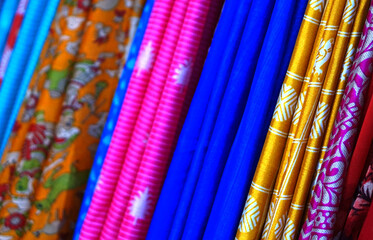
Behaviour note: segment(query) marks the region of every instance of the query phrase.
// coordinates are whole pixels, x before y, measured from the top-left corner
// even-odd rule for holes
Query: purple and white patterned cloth
[[[372,1],[356,55],[344,94],[333,129],[331,137],[329,141],[328,148],[311,200],[307,218],[303,226],[299,239],[303,240],[320,239],[325,240],[333,238],[333,231],[336,220],[336,215],[339,208],[344,179],[353,150],[357,140],[359,123],[364,106],[364,102],[372,74],[373,66],[373,3]]]

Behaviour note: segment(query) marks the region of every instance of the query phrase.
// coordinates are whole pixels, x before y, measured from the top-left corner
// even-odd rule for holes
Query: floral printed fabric
[[[131,26],[130,22],[131,18],[137,18],[142,9],[144,1],[94,0],[61,0],[57,13],[27,92],[26,100],[22,106],[2,160],[2,168],[0,174],[0,186],[2,194],[0,216],[1,225],[0,234],[8,239],[32,239],[38,237],[45,239],[71,239],[72,227],[76,219],[82,195],[92,162],[118,80],[119,70],[126,55],[131,36],[130,31]]]

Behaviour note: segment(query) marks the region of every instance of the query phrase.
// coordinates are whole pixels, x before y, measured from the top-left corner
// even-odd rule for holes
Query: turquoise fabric
[[[4,1],[0,1],[0,48],[0,56],[1,56],[5,46],[6,42],[12,23],[18,4],[19,0],[2,0]]]

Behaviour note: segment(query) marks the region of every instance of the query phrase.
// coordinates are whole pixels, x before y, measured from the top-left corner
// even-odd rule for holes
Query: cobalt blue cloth
[[[221,104],[216,121],[204,126],[202,131],[211,136],[206,152],[203,159],[203,163],[195,189],[183,233],[183,239],[198,239],[202,238],[207,222],[218,186],[221,175],[242,116],[250,89],[258,59],[275,1],[273,0],[253,0],[238,51]],[[206,116],[214,113],[207,112]]]
[[[40,22],[34,42],[23,76],[17,87],[13,106],[9,113],[9,117],[3,137],[0,148],[0,154],[2,154],[5,148],[7,142],[12,130],[13,126],[18,114],[20,108],[28,87],[30,81],[33,75],[35,69],[38,62],[39,57],[49,32],[50,27],[54,18],[58,5],[60,0],[48,0],[43,13],[44,14]]]
[[[48,0],[40,0],[36,1],[29,1],[15,45],[6,70],[0,92],[0,123],[1,155],[7,141],[5,137],[5,133],[10,120],[9,116],[11,115],[18,93],[19,88],[22,84],[23,79],[23,75],[25,71],[36,41],[39,27],[42,21]]]
[[[91,202],[96,184],[98,180],[105,157],[112,137],[115,126],[119,116],[120,111],[132,72],[134,68],[136,60],[141,44],[151,12],[155,0],[147,0],[140,20],[138,26],[129,54],[116,90],[108,116],[95,157],[88,181],[80,211],[75,230],[73,239],[78,240],[83,223]]]
[[[4,49],[8,35],[9,32],[17,9],[19,0],[6,0],[2,3],[0,13],[0,56],[2,56],[2,53]]]
[[[204,67],[185,122],[179,138],[175,152],[169,168],[168,174],[162,189],[152,221],[148,232],[147,239],[165,239],[169,237],[171,231],[176,235],[181,236],[183,228],[183,223],[176,227],[176,222],[183,222],[184,217],[187,213],[188,206],[184,207],[178,207],[179,204],[184,205],[185,201],[190,203],[194,188],[193,184],[189,184],[188,190],[185,179],[197,181],[198,173],[193,173],[187,171],[195,169],[199,168],[195,166],[190,167],[199,139],[199,134],[206,115],[207,108],[219,109],[220,104],[219,99],[213,100],[220,96],[224,90],[232,68],[252,0],[243,0],[238,3],[234,1],[227,1],[223,9]],[[188,192],[189,196],[188,201],[184,199],[183,203],[179,203],[181,196],[184,192]],[[175,216],[176,210],[180,210],[178,216]],[[194,158],[194,163],[198,164],[202,161],[196,162]]]
[[[287,69],[305,9],[308,0],[277,0],[272,15],[271,20],[261,52],[243,117],[232,147],[226,164],[224,170],[204,234],[204,239],[233,239],[235,235],[247,194],[261,151],[280,89]]]

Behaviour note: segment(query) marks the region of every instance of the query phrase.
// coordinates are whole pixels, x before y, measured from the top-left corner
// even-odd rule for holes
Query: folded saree
[[[224,170],[204,234],[204,239],[232,239],[236,233],[242,210],[256,165],[265,137],[271,117],[269,113],[273,112],[276,102],[290,59],[298,32],[304,13],[308,1],[276,1],[268,28],[255,71],[255,73],[243,116],[226,164]]]
[[[219,99],[227,83],[227,77],[230,74],[246,20],[250,8],[251,0],[245,0],[238,3],[231,1],[226,2],[221,14],[203,70],[189,110],[177,143],[173,156],[152,220],[147,236],[148,239],[163,238],[168,238],[171,231],[180,235],[185,222],[185,217],[192,196],[188,193],[194,190],[194,185],[186,182],[196,181],[198,176],[195,165],[201,165],[201,161],[197,161],[194,156],[199,138],[201,127],[214,115],[207,109],[218,109],[220,101],[214,99]],[[188,198],[183,198],[187,192]]]
[[[118,238],[118,234],[120,229],[122,220],[128,206],[132,189],[135,183],[138,172],[148,140],[157,109],[166,81],[173,58],[176,47],[179,39],[188,5],[188,1],[176,1],[172,7],[170,15],[163,37],[158,54],[154,61],[154,67],[149,79],[148,83],[138,114],[135,124],[132,130],[131,137],[126,154],[123,160],[123,165],[113,197],[101,235],[102,239],[109,239]]]
[[[184,120],[191,99],[191,95],[193,94],[202,70],[203,63],[205,59],[222,5],[223,1],[197,0],[188,1],[188,6],[184,21],[172,61],[150,133],[137,175],[135,183],[132,190],[131,199],[122,222],[121,230],[119,235],[121,239],[140,238],[145,237],[149,226],[158,197],[176,141],[181,125]]]
[[[356,142],[360,117],[362,111],[364,107],[364,101],[372,73],[373,56],[372,13],[373,8],[371,4],[362,35],[348,81],[333,129],[324,161],[321,168],[311,200],[306,220],[301,231],[300,239],[309,239],[317,237],[331,238],[333,234],[335,219],[339,206],[341,197],[341,192],[345,176],[352,153],[352,150]]]
[[[309,62],[311,56],[314,48],[318,48],[321,37],[325,29],[319,27],[320,22],[325,5],[323,4],[313,4],[309,2],[301,25],[295,46],[276,106],[256,170],[253,179],[242,215],[241,220],[242,225],[238,229],[236,236],[237,239],[259,239],[263,229],[276,178],[281,162],[293,117],[295,109]],[[243,225],[246,220],[252,222],[247,229]]]
[[[160,0],[156,0],[153,7],[140,49],[139,55],[134,68],[114,131],[101,171],[84,223],[80,235],[80,239],[98,239],[104,225],[122,168],[124,158],[126,154],[133,129],[135,125],[137,118],[154,65],[154,61],[157,56],[169,18],[174,1],[169,0],[165,1]]]
[[[102,133],[99,145],[98,145],[95,157],[86,188],[79,215],[75,228],[74,237],[73,239],[77,240],[79,237],[81,228],[88,210],[101,170],[103,162],[105,158],[116,123],[117,122],[128,84],[132,74],[141,44],[149,19],[154,2],[154,0],[147,0],[141,15],[134,38],[129,51],[127,60],[120,77],[109,113],[107,117],[106,123]],[[131,17],[131,24],[134,24],[131,28],[136,28],[135,26],[138,18],[135,15],[140,13],[138,12]],[[133,29],[129,31],[134,31]]]

